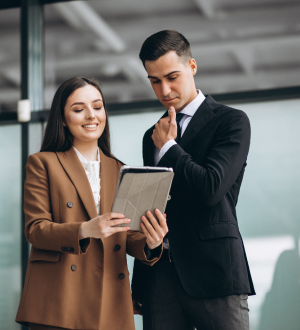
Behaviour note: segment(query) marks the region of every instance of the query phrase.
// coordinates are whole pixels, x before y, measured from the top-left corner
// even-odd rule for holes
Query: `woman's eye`
[[[169,80],[174,80],[178,77],[176,76],[174,77],[169,77]]]
[[[101,107],[96,107],[93,109],[97,110],[101,110],[103,108]]]
[[[84,110],[82,109],[77,109],[73,111],[77,113],[78,113]]]

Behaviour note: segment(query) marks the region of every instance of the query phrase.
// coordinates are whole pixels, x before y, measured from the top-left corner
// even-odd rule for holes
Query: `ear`
[[[63,119],[63,126],[66,127],[67,127],[67,125]]]
[[[197,71],[197,65],[196,60],[192,58],[191,60],[190,58],[189,65],[189,66],[191,70],[193,75],[195,75]]]

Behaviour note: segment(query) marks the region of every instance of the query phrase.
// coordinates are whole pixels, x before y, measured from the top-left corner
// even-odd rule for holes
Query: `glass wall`
[[[21,287],[21,191],[21,129],[19,125],[0,125],[0,153],[1,157],[0,166],[0,270],[0,329],[7,329],[16,330],[20,328],[14,321],[20,297]],[[12,111],[16,111],[17,100],[20,98],[20,34],[19,29],[20,13],[20,9],[8,9],[6,10],[0,10],[0,112]]]
[[[16,106],[17,102],[20,98],[20,83],[21,79],[20,66],[20,30],[19,26],[20,20],[20,9],[7,9],[5,10],[0,10],[0,112],[11,111],[16,111]]]
[[[20,327],[14,322],[17,309],[19,303],[21,288],[21,258],[20,254],[21,250],[21,150],[20,146],[21,136],[21,130],[19,125],[10,125],[8,126],[0,126],[0,152],[1,156],[0,171],[0,231],[0,321],[1,329],[9,329],[16,330]]]
[[[298,201],[300,194],[300,132],[299,128],[300,118],[300,99],[273,102],[253,103],[233,105],[233,107],[244,110],[250,118],[252,130],[251,146],[245,175],[240,194],[237,211],[240,229],[245,245],[257,295],[249,298],[251,330],[294,330],[299,329],[300,319],[300,264],[299,253],[300,213],[298,205]],[[142,140],[144,132],[156,122],[164,112],[163,108],[161,111],[113,116],[109,117],[112,137],[112,148],[115,156],[129,165],[142,165]],[[142,330],[141,316],[135,316],[137,330]],[[128,257],[130,272],[132,272],[132,258]]]

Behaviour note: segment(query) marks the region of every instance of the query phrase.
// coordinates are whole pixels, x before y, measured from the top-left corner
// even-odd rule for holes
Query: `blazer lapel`
[[[144,166],[154,166],[154,154],[155,146],[153,141],[151,137],[154,129],[154,126],[153,126],[146,132],[145,141],[143,148],[144,148],[143,152],[144,158]]]
[[[207,96],[193,116],[184,133],[179,143],[180,146],[184,149],[195,136],[197,134],[205,127],[207,123],[215,117],[215,114],[211,111],[213,110],[221,106],[221,105],[216,102],[209,96]]]
[[[113,203],[117,182],[118,177],[119,173],[120,165],[118,167],[116,160],[106,156],[100,149],[100,183],[101,187],[100,194],[100,211],[101,215],[110,212]]]
[[[146,141],[144,148],[145,148],[144,154],[146,157],[144,160],[144,165],[147,166],[154,166],[154,154],[155,146],[153,141],[151,137],[155,126],[152,126],[146,133],[145,139]],[[167,110],[159,120],[167,116],[168,116],[168,112]]]
[[[75,187],[80,198],[85,208],[91,219],[97,217],[97,211],[92,191],[87,177],[84,169],[73,148],[72,148],[65,152],[56,152],[57,156],[62,166],[72,182]]]

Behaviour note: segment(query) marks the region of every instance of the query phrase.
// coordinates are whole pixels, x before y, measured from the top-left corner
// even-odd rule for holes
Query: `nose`
[[[86,113],[86,117],[89,119],[93,119],[95,118],[94,109],[92,107],[88,107]]]
[[[166,82],[162,82],[161,87],[163,96],[165,97],[169,95],[171,91],[171,89],[168,83]]]

